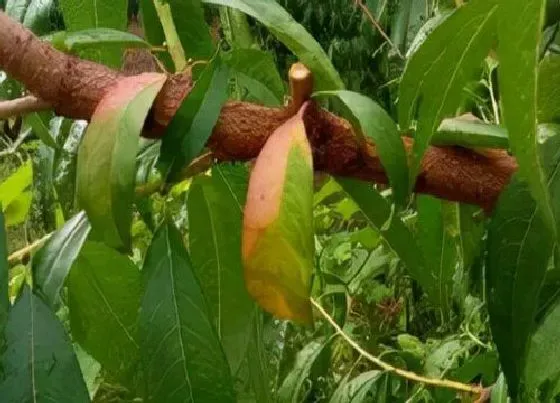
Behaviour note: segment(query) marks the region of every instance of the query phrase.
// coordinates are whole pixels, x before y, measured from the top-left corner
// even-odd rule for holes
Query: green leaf
[[[535,333],[531,339],[529,349],[525,371],[525,378],[528,390],[537,388],[545,381],[551,379],[560,373],[560,361],[555,353],[552,353],[560,341],[560,302],[557,302],[555,306],[551,309],[537,329]]]
[[[257,2],[249,0],[202,0],[207,4],[214,4],[234,8],[256,19],[268,28],[270,32],[298,57],[313,73],[316,90],[339,90],[344,88],[343,82],[325,52],[312,36],[308,33],[302,25],[298,24],[288,12],[279,4],[272,0],[266,0]]]
[[[127,16],[128,4],[128,0],[59,0],[60,7],[62,11],[66,29],[69,31],[79,31],[97,28],[110,28],[122,31],[127,31],[127,24],[128,20]],[[99,62],[104,63],[114,68],[121,68],[122,49],[118,49],[104,48],[98,47],[98,48],[85,51],[79,52],[80,57]]]
[[[10,311],[6,328],[6,335],[7,347],[1,359],[5,377],[0,384],[0,395],[5,402],[38,402],[77,403],[90,402],[88,391],[81,374],[79,366],[70,341],[57,317],[40,298],[34,295],[28,287],[24,286],[23,291]]]
[[[90,228],[89,222],[84,212],[80,212],[64,224],[64,226],[54,233],[41,249],[33,256],[32,265],[34,285],[50,306],[56,307],[60,301],[60,292],[64,284],[72,266],[89,234]]]
[[[61,31],[42,37],[42,39],[53,43],[62,51],[69,53],[74,53],[78,54],[83,50],[99,48],[103,46],[118,47],[123,51],[128,48],[149,48],[150,44],[145,41],[141,38],[131,33],[108,28],[95,28],[71,32]]]
[[[27,160],[24,165],[21,165],[16,171],[0,184],[0,204],[5,217],[6,224],[7,226],[18,224],[25,220],[31,204],[32,194],[28,189],[32,185],[33,173],[31,160]]]
[[[241,241],[242,207],[237,194],[233,192],[231,181],[247,181],[246,169],[241,169],[243,176],[232,166],[214,166],[211,177],[200,177],[195,180],[190,188],[188,200],[189,228],[189,248],[196,275],[200,282],[213,314],[216,328],[233,373],[237,373],[246,352],[253,326],[253,318],[256,308],[245,287],[241,257]]]
[[[129,258],[100,243],[86,242],[70,271],[67,282],[71,332],[74,340],[80,344],[86,351],[117,379],[125,379],[133,374],[129,372],[137,366],[139,357],[139,349],[136,339],[136,329],[142,291],[141,272]]]
[[[330,344],[331,339],[324,341],[319,340],[310,342],[297,353],[296,359],[293,367],[284,380],[277,393],[279,403],[289,403],[301,401],[305,401],[305,397],[300,395],[303,393],[306,380],[311,374],[313,366],[321,354]]]
[[[159,163],[160,168],[171,182],[180,176],[181,169],[185,168],[192,160],[198,156],[203,149],[218,119],[221,109],[227,98],[228,70],[218,56],[204,71],[193,88],[183,102],[171,121],[162,140],[161,153]]]
[[[243,219],[242,254],[246,286],[251,296],[258,302],[261,307],[278,318],[291,320],[308,325],[313,322],[310,299],[312,277],[315,260],[314,250],[313,207],[313,168],[312,153],[306,134],[302,115],[298,113],[276,129],[266,142],[258,157],[251,173]]]
[[[417,238],[419,246],[424,254],[424,260],[426,264],[427,275],[432,278],[431,287],[426,290],[429,296],[442,311],[444,316],[449,318],[451,314],[454,279],[455,274],[463,269],[463,262],[460,243],[459,204],[444,201],[428,196],[421,196],[417,198],[418,218],[418,234]]]
[[[560,55],[554,54],[548,54],[539,63],[538,79],[537,104],[538,121],[541,123],[549,123],[553,122],[560,123]]]
[[[451,146],[455,145],[468,148],[490,148],[507,149],[509,146],[509,142],[507,130],[501,126],[488,124],[481,122],[468,120],[463,118],[452,118],[450,119],[444,119],[438,129],[431,139],[431,144],[438,146]]]
[[[41,35],[50,31],[53,27],[53,15],[55,14],[57,5],[55,0],[8,0],[6,4],[5,11],[8,16],[16,20],[32,31],[37,35]]]
[[[502,110],[506,126],[508,128],[510,145],[518,163],[520,176],[527,182],[530,190],[545,218],[545,222],[556,232],[556,227],[549,194],[547,188],[547,174],[543,166],[539,155],[537,129],[537,100],[539,48],[546,0],[499,0],[499,6],[500,17],[498,27],[499,41],[498,52],[500,60],[499,76]],[[523,31],[519,31],[519,26],[523,26]]]
[[[8,316],[8,312],[10,304],[8,290],[9,274],[7,242],[4,219],[4,216],[0,208],[0,352],[3,351],[3,333]],[[0,372],[2,368],[0,365]]]
[[[273,58],[269,53],[255,49],[236,49],[231,52],[223,56],[225,62],[232,70],[238,74],[238,85],[246,89],[251,95],[267,105],[274,106],[280,106],[283,102],[285,91],[284,84],[279,74]]]
[[[503,373],[500,373],[498,380],[492,388],[491,397],[491,403],[509,403],[508,392],[507,384]]]
[[[130,231],[132,219],[132,207],[134,195],[136,160],[140,133],[147,115],[156,96],[166,79],[164,74],[146,73],[141,75],[122,78],[117,86],[105,95],[96,108],[79,149],[77,167],[77,199],[80,208],[85,210],[91,223],[93,232],[109,246],[116,248],[128,248],[130,244]]]
[[[384,238],[388,245],[402,261],[405,265],[411,276],[415,280],[427,291],[431,289],[433,283],[431,275],[425,270],[422,251],[418,246],[412,232],[408,229],[400,218],[391,210],[391,204],[378,193],[370,184],[353,179],[337,178],[337,181],[344,191],[358,206],[365,216],[369,225],[378,231],[380,235]]]
[[[209,59],[214,52],[214,47],[210,33],[210,27],[205,23],[204,12],[201,0],[155,0],[170,5],[174,24],[186,57],[196,60],[202,60]]]
[[[228,364],[212,322],[208,307],[198,280],[195,276],[189,256],[185,248],[179,231],[170,222],[164,222],[156,232],[145,259],[143,271],[146,289],[141,305],[139,320],[139,339],[144,366],[148,401],[174,403],[188,400],[198,402],[235,402],[232,381]]]
[[[343,379],[333,394],[329,402],[332,403],[358,403],[365,402],[370,395],[369,394],[378,380],[382,372],[375,370],[362,373],[350,380],[348,376]]]
[[[409,185],[407,155],[396,124],[385,110],[369,98],[358,93],[344,90],[345,91],[322,92],[315,95],[337,97],[349,111],[351,116],[350,120],[356,132],[361,136],[361,140],[365,143],[365,137],[373,141],[382,164],[386,172],[393,190],[395,201],[403,207],[407,204]]]
[[[38,113],[30,113],[25,118],[25,122],[32,128],[34,132],[44,144],[55,149],[59,148],[52,136],[48,128],[43,121],[41,117]]]
[[[166,41],[166,40],[162,25],[154,5],[154,0],[139,0],[140,14],[145,37],[150,44],[154,46],[162,46]],[[173,62],[169,53],[170,52],[159,52],[155,55],[162,61],[168,71],[173,72]]]
[[[502,369],[506,377],[512,398],[518,395],[525,364],[529,338],[534,327],[534,318],[538,301],[538,294],[546,272],[553,245],[550,233],[525,183],[521,182],[516,173],[512,182],[501,195],[489,227],[486,265],[488,305],[493,338],[499,352]]]
[[[410,167],[410,188],[414,186],[423,156],[442,119],[454,113],[462,98],[463,89],[468,80],[473,78],[482,61],[495,41],[497,6],[498,0],[472,0],[457,10],[433,30],[421,46],[409,59],[399,87],[399,102],[398,109],[400,130],[407,130],[417,115],[416,131]]]

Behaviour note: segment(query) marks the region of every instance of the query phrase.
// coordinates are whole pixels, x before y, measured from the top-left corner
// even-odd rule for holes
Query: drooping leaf
[[[78,153],[76,189],[79,207],[86,211],[94,233],[108,245],[115,248],[128,247],[130,243],[130,230],[132,219],[132,206],[134,195],[135,163],[140,133],[147,115],[156,96],[166,79],[164,74],[146,73],[141,75],[123,78],[114,88],[105,95],[98,105],[91,119]]]
[[[521,378],[524,370],[529,339],[534,326],[534,317],[537,307],[538,295],[552,251],[553,243],[550,233],[526,185],[516,174],[512,182],[501,195],[489,227],[486,267],[488,306],[493,339],[497,346],[501,364],[512,397],[516,397],[520,391]]]
[[[100,243],[86,242],[83,247],[71,270],[67,280],[68,292],[68,304],[70,311],[70,325],[73,338],[96,360],[118,380],[131,375],[130,371],[136,367],[139,351],[136,335],[136,329],[142,291],[141,272],[129,258]]]
[[[442,311],[445,317],[450,317],[452,305],[454,278],[457,271],[463,269],[463,263],[461,247],[459,240],[460,235],[459,210],[459,205],[455,203],[442,201],[429,196],[421,196],[417,198],[418,216],[418,243],[423,253],[427,271],[426,275],[431,276],[432,282],[430,289],[426,290],[429,296]]]
[[[392,212],[390,203],[367,183],[352,179],[348,179],[338,178],[337,181],[347,195],[357,204],[359,208],[364,214],[370,226],[378,231],[380,235],[384,238],[388,245],[404,263],[412,278],[415,280],[427,291],[431,289],[433,282],[431,277],[425,269],[423,254],[421,250],[418,246],[411,231],[407,228],[398,215]]]
[[[100,28],[110,28],[122,31],[127,31],[127,19],[128,0],[59,0],[60,7],[62,11],[64,20],[65,26],[68,31],[79,31]],[[114,68],[121,68],[122,49],[118,49],[98,47],[79,52],[80,57],[106,64]]]
[[[462,98],[463,88],[480,66],[484,58],[495,41],[496,21],[498,0],[473,0],[456,10],[432,31],[420,47],[409,59],[399,86],[399,98],[398,113],[401,130],[407,130],[417,115],[415,139],[410,167],[410,187],[414,186],[423,156],[442,119],[454,113]]]
[[[71,32],[60,31],[43,37],[42,39],[51,42],[58,49],[65,52],[78,54],[82,51],[86,50],[99,48],[105,46],[119,48],[123,51],[128,48],[147,48],[151,46],[141,38],[131,33],[109,28],[93,28],[77,31],[69,31]]]
[[[0,352],[2,351],[3,343],[3,333],[7,319],[9,306],[8,283],[9,279],[8,266],[8,258],[7,243],[4,219],[4,216],[0,208]]]
[[[27,160],[24,164],[19,167],[16,171],[0,184],[0,204],[5,217],[6,225],[14,225],[24,221],[31,205],[32,193],[28,190],[32,183],[33,176],[32,167],[32,160]]]
[[[85,212],[80,212],[65,223],[64,226],[54,233],[41,249],[39,249],[33,257],[32,265],[34,285],[49,305],[53,307],[57,306],[60,300],[60,292],[65,282],[69,272],[82,247],[90,231],[90,225]]]
[[[81,374],[80,369],[69,338],[55,315],[41,299],[33,294],[28,286],[24,286],[23,291],[10,311],[6,328],[6,337],[7,347],[0,361],[4,369],[5,378],[0,383],[0,395],[3,401],[10,402],[43,402],[80,403],[90,402],[88,391]]]
[[[373,141],[382,164],[386,172],[393,190],[395,201],[402,206],[406,205],[409,185],[407,156],[397,126],[386,111],[368,97],[355,92],[343,90],[343,91],[324,92],[316,94],[336,97],[343,103],[350,113],[350,119],[356,132],[362,137],[361,141],[365,142],[365,137]]]
[[[342,90],[344,86],[340,77],[322,48],[308,32],[299,24],[293,18],[280,4],[271,0],[266,0],[257,2],[249,0],[203,0],[204,3],[230,7],[238,10],[256,19],[268,28],[272,34],[292,51],[313,73],[316,90]]]
[[[547,173],[542,164],[538,146],[537,125],[538,111],[537,100],[539,48],[546,0],[500,0],[498,31],[499,41],[498,52],[500,60],[499,77],[503,117],[509,133],[510,146],[518,162],[520,175],[528,184],[531,193],[545,218],[545,222],[556,232],[556,226],[547,187]],[[523,24],[522,32],[518,31],[519,24]],[[510,389],[514,389],[510,383]]]
[[[305,397],[301,396],[303,391],[306,380],[311,374],[313,366],[321,354],[330,344],[331,339],[326,341],[320,340],[316,340],[309,343],[297,353],[296,359],[293,367],[284,380],[278,391],[278,401],[281,403],[288,403],[300,401],[305,401]]]
[[[162,140],[161,153],[159,161],[160,168],[169,180],[174,180],[179,176],[181,169],[187,166],[203,149],[218,119],[221,109],[227,98],[228,69],[217,56],[205,70],[199,78],[193,88],[183,102],[171,121]]]
[[[284,85],[276,67],[274,60],[271,55],[263,51],[255,49],[235,49],[224,57],[224,61],[237,75],[238,85],[248,91],[248,99],[257,98],[257,100],[271,106],[278,106],[282,105],[285,91]]]
[[[173,403],[186,401],[203,402],[211,401],[234,402],[233,386],[228,364],[212,322],[212,318],[198,280],[195,276],[189,256],[185,248],[179,231],[170,222],[164,222],[156,232],[145,259],[143,271],[145,292],[141,305],[138,330],[141,353],[143,359],[148,401]]]
[[[340,382],[338,387],[333,394],[330,400],[330,403],[359,403],[367,401],[368,394],[372,390],[375,383],[379,378],[381,374],[380,371],[373,370],[367,372],[361,373],[353,379],[345,378]]]
[[[233,373],[237,372],[247,350],[247,345],[252,333],[254,315],[256,308],[245,287],[241,257],[241,241],[242,207],[238,200],[238,195],[233,192],[230,182],[239,178],[246,181],[246,177],[240,176],[236,170],[230,166],[214,166],[211,177],[198,177],[190,188],[188,200],[189,228],[189,248],[195,272],[211,308],[216,328]]]
[[[546,316],[542,323],[540,323],[536,331],[532,337],[530,343],[525,371],[525,378],[528,389],[533,389],[539,387],[543,382],[556,376],[560,373],[560,362],[556,354],[552,353],[560,341],[560,303],[556,303]]]
[[[191,58],[194,60],[206,60],[210,58],[214,51],[214,47],[210,33],[210,27],[205,23],[204,12],[201,0],[156,0],[170,5],[174,25],[185,53],[187,59]]]
[[[313,199],[313,169],[311,149],[307,139],[301,114],[297,114],[282,125],[270,136],[260,153],[251,174],[244,213],[242,245],[242,257],[245,269],[245,280],[247,288],[252,297],[267,311],[279,318],[288,319],[308,324],[312,322],[311,305],[309,299],[314,260]]]

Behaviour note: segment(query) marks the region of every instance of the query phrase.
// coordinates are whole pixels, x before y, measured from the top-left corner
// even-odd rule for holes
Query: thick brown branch
[[[27,30],[0,12],[0,66],[11,76],[24,83],[28,90],[53,106],[58,114],[74,118],[88,119],[103,95],[122,77],[121,73],[98,64],[78,59],[62,53],[36,38]],[[431,194],[441,198],[479,205],[488,210],[492,208],[499,194],[517,167],[515,160],[503,151],[487,151],[483,154],[456,147],[430,147],[424,159],[421,172],[416,185],[416,191]],[[365,151],[360,149],[353,132],[348,122],[316,107],[312,107],[306,112],[305,121],[308,134],[313,147],[316,168],[334,175],[349,176],[383,184],[387,180],[372,143]],[[270,108],[242,102],[229,102],[223,107],[218,123],[208,144],[215,156],[222,160],[246,160],[256,157],[269,135],[286,120],[290,112],[285,109]],[[181,75],[170,76],[155,102],[150,120],[146,124],[146,135],[153,137],[162,136],[165,128],[184,98],[192,87],[191,75],[187,72]],[[403,138],[408,150],[412,140]]]

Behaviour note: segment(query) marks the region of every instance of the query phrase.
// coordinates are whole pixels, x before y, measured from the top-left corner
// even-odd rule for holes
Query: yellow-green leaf
[[[21,166],[10,176],[6,180],[0,184],[0,204],[5,217],[6,225],[15,225],[25,220],[31,204],[32,192],[27,189],[31,186],[33,177],[32,163],[29,159],[25,164]]]
[[[130,231],[132,219],[132,207],[134,192],[136,157],[140,134],[147,114],[156,96],[166,79],[164,74],[146,73],[141,75],[124,78],[111,90],[101,100],[93,115],[78,153],[77,174],[77,199],[80,207],[86,211],[92,227],[92,232],[96,238],[100,238],[109,246],[116,248],[127,247],[130,242]]]
[[[250,178],[245,212],[242,245],[242,256],[245,268],[245,280],[249,292],[263,308],[277,317],[304,323],[310,323],[312,319],[311,307],[309,299],[314,258],[313,207],[313,172],[312,155],[301,116],[298,114],[279,127],[270,137],[258,157]]]

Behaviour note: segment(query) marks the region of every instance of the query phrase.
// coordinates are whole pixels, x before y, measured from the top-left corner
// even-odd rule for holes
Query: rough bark
[[[42,42],[21,25],[0,12],[0,66],[12,77],[22,82],[31,93],[52,105],[57,114],[72,118],[89,119],[99,101],[124,74],[98,64],[73,57],[53,49],[48,43]],[[449,200],[479,205],[486,210],[490,210],[517,167],[515,160],[505,152],[493,150],[477,152],[457,147],[430,147],[425,156],[415,190]],[[316,169],[335,175],[348,176],[385,184],[387,180],[373,143],[365,151],[359,147],[351,127],[347,121],[317,107],[308,108],[305,118],[306,129],[313,147]],[[256,157],[270,134],[289,117],[289,109],[271,108],[243,102],[229,102],[223,108],[218,122],[208,143],[215,156],[222,160],[246,160]],[[183,99],[192,87],[191,75],[188,71],[182,74],[171,75],[156,99],[152,112],[145,126],[145,136],[160,137],[164,135],[165,129]],[[412,139],[403,138],[404,145],[410,150]]]

